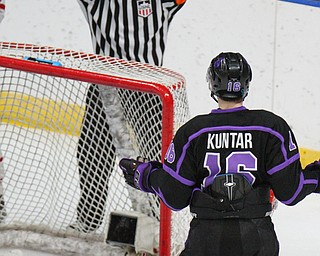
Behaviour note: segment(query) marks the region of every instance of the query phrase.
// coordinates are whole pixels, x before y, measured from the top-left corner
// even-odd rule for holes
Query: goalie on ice
[[[273,210],[270,201],[271,188],[277,200],[287,205],[295,205],[311,193],[320,193],[320,162],[316,161],[302,170],[298,148],[293,132],[284,119],[268,111],[262,110],[250,110],[243,106],[243,102],[248,93],[252,74],[250,66],[240,53],[221,53],[211,61],[207,74],[207,79],[212,98],[218,103],[218,109],[213,109],[210,114],[196,116],[179,129],[167,151],[163,164],[155,161],[147,162],[124,158],[119,163],[127,183],[137,189],[158,195],[168,207],[174,210],[180,210],[188,206],[193,214],[188,237],[182,255],[217,255],[230,256],[237,255],[274,256],[279,255],[279,245],[270,214]],[[224,134],[231,134],[236,141],[228,139]],[[243,138],[247,137],[247,143]]]

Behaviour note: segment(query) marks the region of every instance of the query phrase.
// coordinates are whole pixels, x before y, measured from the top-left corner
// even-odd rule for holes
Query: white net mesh
[[[51,237],[65,237],[70,239],[70,249],[64,246],[40,245],[43,250],[54,251],[62,248],[65,253],[78,253],[85,250],[73,239],[85,240],[82,245],[89,242],[99,244],[101,251],[116,252],[119,248],[113,249],[104,242],[110,212],[117,210],[136,210],[147,214],[159,220],[159,200],[153,196],[134,190],[128,189],[117,165],[119,159],[123,157],[133,157],[141,155],[150,159],[161,160],[161,139],[173,133],[189,116],[185,85],[183,77],[175,72],[162,68],[139,63],[41,46],[7,43],[0,43],[0,55],[17,59],[30,58],[20,63],[24,66],[0,67],[0,146],[4,159],[5,174],[3,180],[5,210],[7,215],[0,225],[2,232],[6,239],[0,239],[0,246],[7,245],[16,238],[15,247],[38,247],[22,238],[17,241],[18,235],[8,238],[11,229],[15,229],[36,234],[42,233]],[[189,219],[188,210],[184,211],[172,215],[171,255],[176,255],[180,252],[187,234]],[[161,96],[149,92],[161,91],[164,87],[173,96],[173,105],[166,103]],[[87,72],[95,72],[94,83],[82,82],[93,74]],[[52,68],[59,73],[43,73]],[[110,81],[106,82],[106,77],[97,74],[109,75]],[[173,113],[173,118],[170,127],[170,117]],[[164,119],[161,113],[167,113]],[[38,240],[45,238],[42,234]]]

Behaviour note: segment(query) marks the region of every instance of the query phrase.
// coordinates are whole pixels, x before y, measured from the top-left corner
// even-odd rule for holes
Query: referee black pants
[[[97,229],[103,221],[108,193],[108,186],[109,180],[115,165],[116,156],[113,141],[103,103],[98,85],[91,84],[87,93],[85,114],[82,123],[82,127],[77,149],[77,155],[80,179],[80,200],[77,207],[77,219],[81,222],[85,232],[91,231]],[[132,91],[129,95],[123,95],[120,89],[119,94],[121,104],[124,110],[124,115],[127,121],[131,124],[138,139],[140,155],[151,160],[161,160],[161,121],[156,122],[153,120],[161,120],[162,116],[162,107],[160,99],[150,94]],[[149,214],[156,217],[158,209],[150,203],[150,210]],[[131,105],[131,112],[128,114],[125,107]],[[150,126],[153,129],[145,129]],[[144,105],[144,109],[139,108]],[[159,200],[155,203],[159,205]]]
[[[82,124],[81,132],[78,144],[77,152],[80,180],[80,200],[77,209],[77,218],[83,225],[83,231],[87,232],[97,229],[101,224],[104,218],[105,208],[108,192],[108,183],[115,164],[115,146],[113,145],[112,138],[101,98],[99,94],[99,88],[97,85],[91,84],[88,90],[86,100],[86,109]]]
[[[194,218],[191,222],[188,238],[186,242],[184,251],[179,256],[279,256],[279,245],[272,221],[270,217],[265,218],[253,219],[227,219],[207,220]]]

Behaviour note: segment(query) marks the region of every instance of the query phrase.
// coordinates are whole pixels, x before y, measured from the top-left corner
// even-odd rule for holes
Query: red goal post
[[[41,145],[41,151],[54,150],[54,157],[67,147],[66,154],[75,149],[79,133],[71,129],[79,130],[79,118],[83,113],[86,92],[85,87],[92,84],[120,89],[127,91],[138,91],[144,94],[156,95],[161,101],[161,107],[156,109],[162,118],[156,122],[161,122],[162,131],[157,131],[161,133],[162,160],[170,143],[174,133],[189,117],[189,112],[184,78],[179,74],[168,69],[114,58],[38,45],[0,42],[0,76],[1,87],[0,108],[1,112],[0,147],[4,157],[4,165],[8,171],[3,179],[4,187],[4,198],[8,201],[7,221],[0,223],[0,230],[4,231],[14,229],[30,231],[58,237],[66,237],[70,234],[61,227],[57,231],[46,222],[45,218],[36,225],[30,212],[30,220],[27,211],[36,203],[37,197],[33,198],[23,199],[23,204],[30,204],[16,210],[14,200],[21,196],[21,188],[28,180],[19,180],[19,172],[24,172],[23,166],[27,163],[31,162],[27,172],[35,172],[34,177],[40,176],[41,183],[45,179],[54,180],[60,180],[61,176],[52,178],[51,174],[58,175],[57,169],[62,168],[68,169],[68,175],[75,175],[64,180],[74,180],[77,174],[76,165],[64,165],[64,161],[58,161],[58,168],[50,170],[49,174],[41,174],[51,167],[50,163],[37,171],[32,162],[37,161],[38,167],[47,164],[39,158],[46,157],[50,159],[52,151],[48,151],[48,156],[38,155],[35,149],[30,149],[33,157],[24,159],[24,164],[19,164],[19,159],[24,157],[22,152],[17,156],[17,148],[11,149],[13,142],[20,133],[14,130],[21,129],[28,135],[23,135],[23,139],[38,136],[39,130],[45,130],[45,138],[39,137],[38,141],[45,141]],[[160,220],[159,255],[163,256],[176,255],[181,251],[188,227],[189,215],[185,210],[177,214],[177,220],[172,219],[171,211],[161,202],[159,216]],[[54,112],[58,101],[60,102],[58,114],[54,114],[52,120],[48,121],[43,115],[43,107],[47,106],[46,113]],[[103,241],[105,228],[101,231],[96,231],[92,236],[92,241]],[[52,185],[52,194],[61,193],[60,186],[64,189],[70,185],[61,185],[58,181],[56,185]],[[59,126],[59,133],[65,137],[58,139],[59,143],[52,143],[56,127]],[[67,225],[72,219],[61,220],[61,217],[53,216],[61,226]],[[117,203],[123,199],[114,198],[114,209],[123,209]],[[60,145],[60,140],[66,143],[66,137],[71,138],[69,144],[63,144],[60,149],[55,147]],[[59,109],[69,109],[70,105],[75,112],[67,114]],[[70,205],[74,205],[80,191],[76,191]],[[76,238],[91,240],[91,233]],[[132,154],[141,154],[138,147],[133,147]],[[57,206],[44,203],[43,209]],[[150,105],[142,106],[142,110],[148,112]],[[133,138],[132,144],[139,144],[139,138]],[[108,222],[109,209],[106,213],[104,225]],[[70,162],[75,162],[75,153],[70,156]],[[37,189],[41,186],[32,183],[30,187]],[[35,115],[38,110],[37,120],[26,115]],[[43,194],[40,188],[34,195]],[[29,107],[30,101],[35,102],[35,106]],[[122,202],[123,208],[127,207],[128,202]],[[75,209],[70,207],[71,212],[75,217]],[[130,138],[135,135],[132,127]],[[62,202],[58,199],[62,206],[70,201]],[[23,58],[31,56],[31,61]],[[174,235],[172,229],[176,229]]]

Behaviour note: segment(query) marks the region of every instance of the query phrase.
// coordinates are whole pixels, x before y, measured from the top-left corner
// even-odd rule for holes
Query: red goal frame
[[[174,99],[168,88],[160,84],[152,82],[147,82],[97,73],[56,66],[14,58],[0,56],[0,66],[7,68],[50,76],[65,78],[79,81],[124,89],[134,90],[158,95],[161,99],[163,103],[162,114],[162,150],[161,154],[163,160],[167,149],[173,137],[174,123]],[[160,204],[160,226],[159,249],[159,255],[164,256],[170,256],[171,242],[171,211],[162,201]],[[8,43],[8,46],[15,48],[20,48],[25,47],[25,44]],[[79,56],[79,52],[66,51],[75,58],[75,54]],[[101,59],[108,58],[101,56]],[[66,54],[65,49],[63,54]]]

